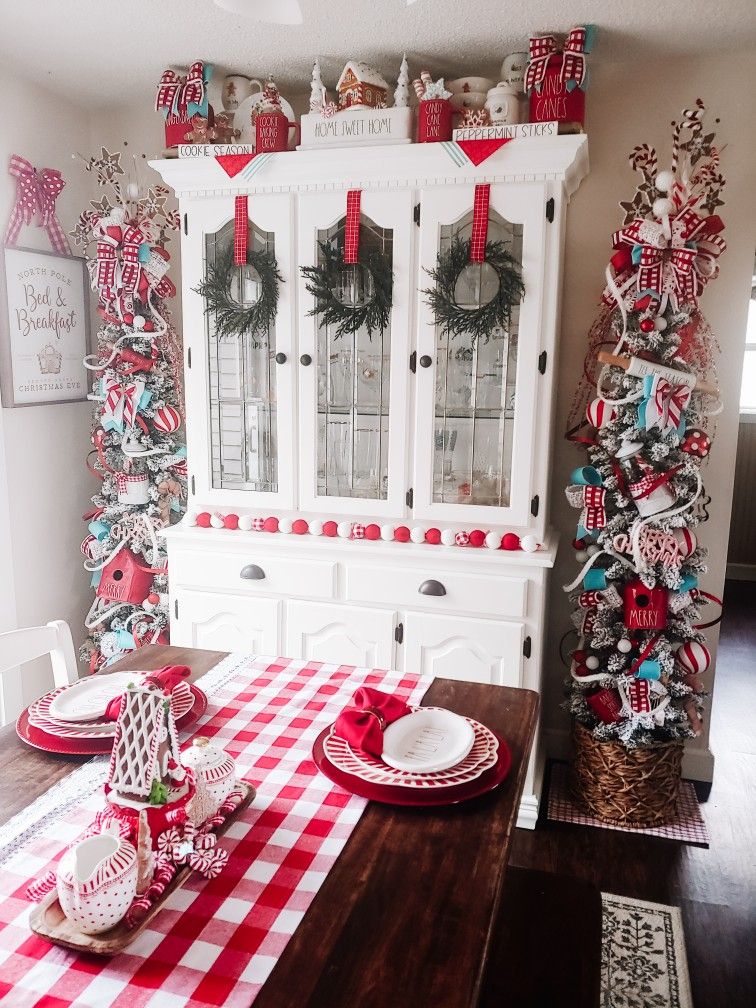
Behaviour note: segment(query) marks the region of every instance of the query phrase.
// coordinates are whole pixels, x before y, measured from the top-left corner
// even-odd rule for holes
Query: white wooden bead
[[[340,521],[337,526],[337,533],[338,537],[348,539],[351,537],[352,523],[348,521]]]
[[[309,532],[311,535],[318,536],[322,535],[323,527],[323,522],[317,519],[313,519],[308,522]]]
[[[629,653],[632,649],[632,643],[629,639],[625,638],[621,638],[617,644],[617,650],[621,653],[625,654]]]
[[[223,516],[216,512],[211,515],[210,522],[211,527],[218,529],[224,528]]]
[[[520,543],[521,549],[526,552],[532,553],[537,551],[539,546],[537,538],[533,535],[527,535],[521,538]]]
[[[196,526],[196,524],[198,513],[195,511],[187,511],[185,521],[188,526]]]
[[[394,537],[395,528],[391,525],[386,524],[381,526],[380,532],[382,540],[387,541],[393,541]]]
[[[278,527],[279,533],[286,534],[290,534],[292,529],[292,523],[291,519],[287,518],[279,518]]]
[[[239,517],[239,529],[243,531],[250,531],[252,528],[252,517],[249,515],[243,515]]]
[[[596,544],[590,544],[586,549],[587,555],[592,556],[601,552],[601,547]]]
[[[421,544],[425,542],[425,531],[422,527],[414,526],[410,531],[410,538],[412,542],[417,544]]]
[[[443,529],[441,532],[441,543],[446,546],[455,546],[455,533],[453,529]]]
[[[585,664],[589,669],[594,670],[598,669],[599,665],[599,660],[596,656],[593,655],[586,657]]]
[[[488,532],[485,538],[485,544],[488,549],[498,549],[501,545],[501,535],[494,532]]]
[[[575,558],[576,562],[581,564],[586,562],[589,555],[587,550],[578,550],[575,554]]]

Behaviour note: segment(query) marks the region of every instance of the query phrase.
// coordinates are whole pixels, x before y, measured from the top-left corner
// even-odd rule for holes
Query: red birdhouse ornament
[[[626,628],[633,630],[661,630],[666,627],[668,602],[668,589],[658,586],[650,589],[645,586],[640,579],[635,578],[626,584],[624,590],[624,624]]]
[[[153,569],[142,565],[132,551],[122,547],[103,569],[99,585],[96,592],[98,597],[112,601],[129,603],[138,605],[146,598],[150,591],[154,573]]]

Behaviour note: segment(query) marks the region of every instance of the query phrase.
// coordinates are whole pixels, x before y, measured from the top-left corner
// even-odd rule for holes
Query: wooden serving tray
[[[30,913],[29,926],[34,933],[52,943],[74,951],[104,956],[112,956],[121,953],[139,935],[160,910],[168,898],[194,871],[185,865],[176,873],[159,900],[152,905],[137,925],[128,929],[123,921],[108,930],[95,935],[82,934],[64,914],[57,897],[57,890],[53,889]],[[237,786],[246,792],[241,801],[214,832],[221,836],[226,828],[254,799],[256,792],[254,787],[242,781]]]

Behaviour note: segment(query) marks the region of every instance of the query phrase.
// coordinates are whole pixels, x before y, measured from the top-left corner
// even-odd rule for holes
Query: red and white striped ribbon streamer
[[[234,264],[238,266],[247,264],[248,220],[248,199],[247,195],[237,195],[235,199],[234,238]]]
[[[344,254],[343,260],[345,264],[356,263],[358,259],[361,197],[361,190],[349,190],[347,194],[347,202],[345,231]]]
[[[475,188],[470,253],[470,262],[483,262],[485,258],[485,252],[487,240],[490,188],[490,184],[478,184]]]

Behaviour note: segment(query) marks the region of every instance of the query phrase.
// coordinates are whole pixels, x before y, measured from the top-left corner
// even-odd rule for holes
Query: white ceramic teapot
[[[134,846],[115,832],[104,831],[88,837],[70,846],[61,860],[57,874],[58,897],[65,916],[84,934],[96,934],[110,929],[124,917],[136,894],[137,884],[137,852]]]

